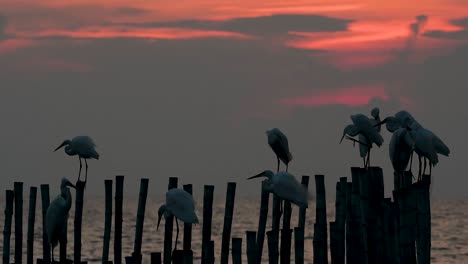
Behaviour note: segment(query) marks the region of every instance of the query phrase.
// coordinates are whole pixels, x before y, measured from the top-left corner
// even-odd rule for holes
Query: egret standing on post
[[[193,198],[191,194],[181,189],[176,188],[166,191],[166,204],[161,205],[158,211],[158,219],[157,228],[158,230],[161,219],[163,215],[166,219],[172,215],[175,217],[177,229],[176,239],[174,249],[176,249],[177,245],[179,231],[178,218],[182,221],[187,224],[198,224],[199,222],[197,216],[195,212],[195,206]]]
[[[359,134],[358,137],[359,142],[361,142],[361,144],[359,144],[359,149],[361,158],[363,158],[364,163],[364,167],[366,167],[366,158],[368,154],[368,143],[366,138],[363,134]],[[377,125],[375,128],[379,133],[381,129],[380,121],[381,122],[379,114],[380,114],[380,110],[377,106],[371,110],[371,116],[375,119],[370,119],[370,121],[373,125]]]
[[[280,159],[286,166],[286,173],[287,171],[289,162],[293,159],[292,155],[289,150],[289,146],[287,137],[277,128],[272,128],[274,129],[268,130],[266,132],[268,139],[268,143],[276,155],[277,157],[277,172],[279,172],[280,163]]]
[[[87,174],[88,168],[87,159],[94,159],[98,160],[100,156],[95,149],[96,146],[93,140],[88,136],[77,136],[70,140],[65,140],[61,145],[57,147],[54,151],[56,151],[64,146],[65,146],[65,153],[71,156],[78,155],[80,164],[78,183],[80,180],[82,166],[82,162],[81,159],[84,159],[86,164],[85,183],[87,180]]]
[[[61,193],[52,201],[47,210],[46,215],[46,220],[45,224],[46,228],[46,233],[48,237],[48,241],[51,246],[52,256],[52,262],[54,259],[54,249],[57,245],[60,240],[66,237],[66,229],[68,217],[68,213],[71,207],[72,200],[71,193],[68,187],[76,188],[67,178],[62,178],[60,187]]]

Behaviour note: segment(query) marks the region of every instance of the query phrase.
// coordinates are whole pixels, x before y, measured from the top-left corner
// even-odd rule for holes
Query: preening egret
[[[72,201],[71,193],[68,187],[76,188],[67,178],[62,178],[60,188],[61,192],[50,204],[47,210],[46,215],[45,223],[46,227],[46,233],[48,237],[48,241],[51,246],[52,254],[52,262],[54,259],[54,249],[62,238],[66,237],[66,229],[68,217],[68,213],[71,207]]]
[[[364,164],[364,167],[366,167],[366,158],[368,154],[368,150],[369,150],[367,141],[366,137],[362,134],[359,134],[358,137],[359,142],[361,142],[359,145],[360,156],[363,160]],[[379,114],[380,114],[380,110],[377,106],[371,110],[371,115],[374,119],[370,119],[372,125],[376,125],[380,123],[381,122]],[[379,125],[375,127],[375,128],[379,133],[381,129],[380,125]]]
[[[181,189],[176,188],[166,191],[166,203],[161,206],[158,211],[158,219],[157,228],[158,230],[161,219],[163,215],[166,219],[171,216],[171,215],[175,217],[177,229],[176,239],[174,248],[176,249],[177,245],[179,231],[178,220],[179,219],[185,223],[190,224],[198,224],[199,222],[197,216],[195,212],[195,206],[193,198],[189,193]]]
[[[300,183],[297,180],[293,175],[287,172],[282,171],[275,174],[270,170],[266,170],[261,173],[257,175],[247,178],[252,179],[260,177],[265,177],[268,179],[263,182],[265,190],[266,190],[275,194],[280,198],[284,200],[289,201],[294,204],[300,207],[308,208],[308,201],[311,197],[307,189]]]
[[[98,160],[100,156],[95,149],[96,146],[93,140],[88,136],[77,136],[70,140],[65,140],[61,145],[57,147],[54,151],[56,151],[64,146],[65,146],[65,153],[71,156],[78,155],[80,164],[79,174],[78,181],[80,180],[82,165],[81,159],[85,159],[86,168],[85,179],[85,183],[87,180],[87,176],[88,168],[87,159],[93,159],[93,158]]]
[[[351,138],[347,138],[364,145],[367,146],[367,162],[365,163],[365,167],[369,167],[370,161],[370,151],[372,147],[372,144],[376,144],[379,148],[382,145],[384,140],[380,134],[375,127],[378,124],[373,124],[370,118],[362,114],[351,115],[352,124],[345,127],[340,143],[341,143],[346,135],[353,137],[360,134],[366,138],[366,142],[362,142]]]
[[[277,167],[277,172],[279,172],[280,163],[280,159],[286,166],[286,172],[288,169],[288,165],[290,161],[291,161],[293,157],[289,150],[289,146],[287,137],[277,128],[272,128],[274,129],[268,130],[266,132],[268,139],[268,143],[276,155],[278,164]]]

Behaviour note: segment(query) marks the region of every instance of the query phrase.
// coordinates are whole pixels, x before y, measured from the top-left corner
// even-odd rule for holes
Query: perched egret
[[[286,172],[288,169],[288,165],[290,161],[291,161],[293,157],[289,150],[289,146],[287,137],[277,128],[272,128],[274,129],[268,130],[266,132],[268,139],[268,143],[276,155],[277,157],[277,172],[279,172],[280,163],[280,159],[286,166]]]
[[[175,188],[167,191],[166,194],[166,203],[160,206],[158,213],[158,219],[157,228],[158,230],[161,219],[163,215],[166,219],[171,216],[171,215],[175,217],[177,229],[176,239],[174,248],[176,249],[177,245],[179,231],[178,218],[182,221],[187,224],[198,224],[199,222],[197,216],[195,212],[195,206],[193,198],[191,194],[181,189]]]
[[[64,146],[65,146],[65,153],[71,156],[78,155],[80,164],[78,183],[80,179],[82,167],[82,163],[81,159],[85,159],[86,168],[85,179],[85,183],[87,180],[87,176],[88,168],[87,159],[93,159],[93,158],[98,160],[100,156],[95,149],[96,146],[93,140],[88,136],[77,136],[70,140],[65,140],[61,145],[57,147],[54,151],[56,151]]]
[[[367,158],[369,148],[368,147],[368,143],[366,138],[363,134],[359,134],[358,137],[359,142],[361,142],[361,144],[359,144],[359,148],[360,156],[363,160],[364,164],[364,167],[366,167],[366,156]],[[380,123],[381,122],[380,115],[380,110],[377,106],[371,110],[371,115],[374,119],[370,119],[370,121],[372,125],[376,125]],[[381,129],[380,125],[375,127],[375,128],[379,133]]]
[[[357,135],[361,135],[364,136],[366,142],[361,142],[360,140],[356,140],[352,138],[348,137],[348,139],[352,140],[367,147],[367,162],[365,163],[365,167],[369,167],[370,161],[370,151],[372,147],[372,144],[376,144],[379,148],[383,143],[383,139],[379,132],[379,131],[374,127],[378,125],[373,123],[370,118],[362,114],[354,114],[356,115],[351,115],[351,119],[353,123],[345,127],[340,143],[342,142],[346,135],[353,137]]]
[[[400,128],[393,132],[392,137],[390,141],[389,150],[390,159],[395,172],[398,176],[400,183],[401,184],[404,173],[410,161],[411,156],[413,151],[414,141],[412,137],[407,128]]]
[[[308,208],[308,201],[311,197],[307,189],[300,183],[297,180],[293,175],[287,172],[282,171],[275,174],[270,170],[265,170],[259,174],[248,178],[248,179],[252,179],[261,177],[265,177],[268,179],[264,181],[264,186],[265,190],[273,193],[283,200],[285,200],[297,205],[297,206],[302,207]]]
[[[57,245],[60,240],[66,237],[66,229],[68,217],[68,213],[71,207],[72,201],[71,193],[68,187],[76,188],[67,178],[62,178],[60,188],[61,192],[50,204],[47,210],[46,215],[46,220],[45,224],[46,228],[46,233],[48,237],[48,241],[51,246],[52,254],[52,262],[54,259],[54,249]]]

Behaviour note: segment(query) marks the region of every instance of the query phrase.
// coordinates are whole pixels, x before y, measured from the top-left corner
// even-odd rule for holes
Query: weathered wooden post
[[[184,223],[184,228],[183,247],[184,251],[191,251],[191,247],[192,229],[192,224],[188,224]],[[192,184],[185,184],[187,185],[183,185],[183,189],[187,192],[192,195],[193,190],[192,189]],[[192,254],[192,259],[193,257],[193,251]]]
[[[112,219],[112,194],[113,190],[112,187],[113,181],[111,180],[106,180],[104,181],[105,189],[105,222],[104,226],[103,245],[102,262],[104,263],[108,261],[109,261],[109,250],[111,233]]]
[[[302,227],[295,227],[294,229],[295,249],[295,264],[304,264],[304,228]]]
[[[358,175],[359,168],[355,167],[351,168],[352,176],[352,183],[347,183],[346,198],[347,203],[346,226],[346,263],[359,263],[360,259],[360,238],[359,234],[360,226],[360,219],[359,196],[359,173]]]
[[[370,178],[370,172],[366,169],[361,168],[357,171],[359,179],[359,201],[360,213],[361,217],[360,234],[361,247],[360,256],[360,263],[365,264],[369,262],[368,257],[369,252],[368,245],[368,240],[369,206],[369,200]]]
[[[281,236],[280,257],[280,262],[281,264],[290,263],[291,247],[291,243],[292,231],[290,228],[290,221],[292,212],[291,203],[288,201],[284,201],[283,204],[283,227],[281,231]]]
[[[314,257],[314,263],[319,264],[324,263],[324,264],[328,263],[328,254],[327,231],[326,204],[326,197],[324,179],[324,175],[315,175],[316,189],[316,222],[314,225],[314,235],[313,239]]]
[[[236,186],[236,182],[229,182],[227,186],[227,192],[226,197],[225,210],[223,230],[222,236],[221,257],[221,263],[223,264],[228,263],[229,255],[229,248],[231,232],[231,228],[233,219],[233,214],[235,198]]]
[[[410,198],[409,187],[405,187],[398,190],[393,191],[394,195],[394,198],[398,204],[399,212],[399,243],[400,263],[411,264],[416,262],[416,257],[412,251],[415,251],[414,246],[414,242],[412,234],[412,227],[410,222],[411,215],[409,202]]]
[[[307,208],[303,207],[301,207],[300,209],[299,207],[298,225],[299,228],[300,226],[303,230],[305,228],[306,212]],[[309,189],[308,188],[310,177],[306,175],[304,175],[301,180],[301,184],[305,186],[306,189]]]
[[[273,254],[273,252],[278,252],[278,258],[279,256],[279,247],[278,249],[279,240],[280,234],[279,236],[280,228],[280,224],[281,212],[280,214],[281,199],[275,194],[273,194],[272,223],[272,232],[275,233],[272,237],[274,239],[268,242],[269,251],[271,250]],[[269,253],[269,258],[277,254],[271,255]],[[271,247],[275,247],[276,249],[270,248]],[[272,244],[272,243],[276,243],[277,244]]]
[[[27,264],[33,264],[34,262],[33,255],[34,257],[34,230],[36,206],[37,187],[30,187],[29,207],[28,220],[27,241]]]
[[[431,222],[430,199],[430,183],[431,176],[427,175],[423,175],[422,182],[418,183],[417,194],[417,248],[417,254],[418,264],[425,264],[430,263],[431,259]]]
[[[3,233],[3,264],[9,264],[10,262],[10,241],[11,233],[12,217],[13,213],[14,195],[15,195],[13,190],[6,190],[5,195],[6,195],[5,204],[5,221]]]
[[[150,256],[151,256],[150,261],[151,264],[161,264],[161,252],[152,252]]]
[[[164,248],[163,263],[166,264],[170,264],[171,262],[172,250],[172,242],[173,226],[173,222],[174,216],[171,215],[171,216],[165,219],[165,225]],[[168,186],[168,190],[172,189],[177,188],[178,182],[178,178],[176,177],[170,177],[169,180]]]
[[[242,262],[242,238],[237,238],[233,237],[232,240],[232,260],[233,264],[241,264]]]
[[[50,263],[51,261],[51,251],[46,231],[46,213],[50,202],[49,191],[49,185],[47,184],[41,184],[40,188],[41,188],[42,211],[42,228],[43,236],[42,234],[43,242],[43,257],[42,261],[46,263]]]
[[[205,263],[209,264],[213,264],[215,263],[214,246],[214,241],[212,240],[210,241],[209,241],[206,248],[205,249]]]
[[[278,259],[279,255],[278,248],[278,244],[279,236],[278,238],[279,233],[274,231],[275,230],[271,230],[266,233],[267,234],[268,246],[269,264],[278,264]]]
[[[23,229],[22,225],[23,221],[23,182],[14,182],[14,192],[15,196],[14,200],[15,210],[14,217],[15,215],[15,263],[22,263],[22,251],[23,233]]]
[[[393,207],[392,203],[391,198],[385,198],[383,202],[383,245],[384,249],[383,254],[383,263],[387,264],[391,264],[396,263],[397,257],[398,255],[395,249],[395,245],[397,245],[397,241],[395,229],[394,225],[395,219],[395,215],[393,213]]]
[[[116,181],[115,204],[114,227],[114,264],[122,264],[122,234],[123,212],[123,196],[124,180],[124,176],[120,175],[116,176],[115,183]]]
[[[212,215],[213,199],[214,189],[214,185],[205,185],[204,188],[203,214],[203,218],[202,239],[202,264],[207,264],[210,257],[205,250],[209,249],[211,242],[211,235]]]
[[[257,255],[256,236],[256,232],[254,231],[246,231],[247,251],[247,256],[248,264],[254,264],[259,263],[256,255]]]
[[[138,207],[137,212],[136,227],[135,231],[134,250],[132,254],[132,258],[134,263],[140,264],[142,260],[141,249],[144,223],[146,203],[147,199],[148,187],[149,179],[145,178],[141,179],[140,187]]]
[[[335,230],[333,238],[335,247],[330,246],[332,261],[332,263],[345,263],[345,227],[347,206],[346,201],[347,177],[341,177],[339,182],[337,182],[336,187],[335,213],[335,221],[334,228],[331,223],[330,228],[330,239],[332,239],[332,228]],[[330,245],[333,243],[330,241]]]
[[[82,223],[82,216],[84,201],[84,193],[86,182],[81,181],[79,180],[76,185],[75,211],[74,228],[74,263],[79,263],[81,264],[81,249],[82,243],[81,245]]]
[[[339,237],[338,230],[338,224],[335,222],[331,222],[329,223],[330,241],[330,248],[331,262],[332,264],[339,263],[338,260],[338,254],[339,256],[338,247],[339,240],[338,235]]]
[[[264,245],[266,227],[268,215],[269,198],[270,194],[264,187],[264,183],[262,181],[261,190],[261,201],[258,227],[256,244],[257,246],[257,263],[261,263],[262,256],[263,252],[263,243]]]
[[[383,172],[380,167],[372,167],[368,169],[370,183],[369,196],[369,203],[368,226],[368,250],[369,254],[368,257],[370,263],[381,262],[384,258],[384,248],[383,244],[384,239],[383,230],[383,220],[384,198],[384,193]]]

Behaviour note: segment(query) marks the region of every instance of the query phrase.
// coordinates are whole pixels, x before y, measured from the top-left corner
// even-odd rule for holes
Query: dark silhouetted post
[[[362,168],[356,167],[351,167],[352,179],[352,183],[348,183],[346,192],[347,208],[346,231],[346,263],[360,263],[360,251],[361,247],[360,230],[360,208],[359,185],[359,170]]]
[[[422,180],[419,184],[417,191],[417,232],[417,248],[418,264],[425,264],[430,263],[431,259],[431,222],[430,199],[430,184],[431,184],[429,175],[423,175]]]
[[[260,262],[257,262],[257,258],[256,254],[257,250],[256,241],[256,232],[254,231],[246,231],[247,251],[247,256],[248,264],[255,264]]]
[[[23,216],[23,182],[14,182],[14,188],[15,200],[14,198],[15,211],[14,216],[15,214],[15,263],[22,263],[22,253],[23,231],[22,222]]]
[[[235,198],[236,188],[236,182],[229,182],[227,186],[226,202],[225,206],[225,210],[223,230],[222,236],[221,257],[221,263],[228,263],[229,255],[229,248],[231,232],[231,228],[233,219],[233,214]]]
[[[114,230],[114,264],[122,264],[122,234],[123,212],[123,198],[124,180],[124,176],[120,175],[116,177],[116,184],[115,201]]]
[[[338,247],[338,240],[339,242],[338,235],[338,226],[336,222],[331,222],[329,223],[330,241],[330,247],[331,263],[334,264],[339,263],[338,260],[338,254],[339,256]]]
[[[161,264],[161,252],[153,252],[152,254],[151,252],[151,256],[150,263],[153,264]]]
[[[299,208],[298,226],[299,228],[300,226],[303,230],[305,228],[306,212],[307,208],[303,207]],[[302,175],[301,184],[304,185],[308,190],[309,180],[309,176],[304,175],[303,177]]]
[[[172,243],[173,225],[174,215],[173,217],[172,215],[165,219],[165,231],[164,248],[163,263],[166,264],[170,264],[171,260],[172,252]],[[168,190],[172,189],[177,188],[178,184],[178,178],[176,177],[170,177],[169,180],[168,186]]]
[[[384,195],[383,170],[379,167],[370,167],[368,171],[369,187],[369,203],[367,219],[368,227],[368,259],[369,263],[373,263],[380,262],[384,257],[384,248],[383,243],[384,239],[383,230],[383,217]]]
[[[292,212],[291,203],[288,201],[284,201],[283,204],[283,226],[281,232],[281,237],[280,258],[280,262],[281,264],[290,263],[291,247],[291,241],[292,231],[290,228],[290,221]]]
[[[214,185],[204,185],[204,192],[203,213],[203,217],[202,240],[202,264],[207,264],[208,257],[206,250],[209,246],[211,239],[212,212],[213,201]]]
[[[241,264],[242,262],[242,238],[232,238],[232,260],[233,264]]]
[[[34,243],[34,231],[35,217],[36,205],[37,187],[30,187],[29,207],[28,220],[27,241],[27,263],[29,264],[33,264],[34,262],[34,248],[33,250]]]
[[[51,259],[51,251],[46,231],[46,213],[50,202],[49,191],[49,185],[47,184],[41,184],[40,188],[41,188],[42,211],[42,217],[43,247],[43,261],[46,263],[50,263]]]
[[[261,263],[262,256],[263,252],[263,243],[264,245],[266,227],[268,215],[269,198],[269,194],[270,194],[264,187],[264,185],[262,181],[261,190],[261,200],[260,211],[258,228],[257,235],[256,246],[257,244],[257,263]]]
[[[183,245],[183,249],[186,251],[191,251],[191,247],[192,231],[192,224],[185,224],[184,222],[184,230]],[[192,195],[192,184],[185,184],[187,185],[183,185],[183,189],[187,192]],[[193,257],[193,252],[192,254],[192,259]]]
[[[103,263],[110,260],[109,259],[109,254],[110,238],[111,234],[112,218],[112,191],[113,193],[112,184],[112,180],[106,180],[104,181],[105,187],[105,224],[104,228],[103,245],[103,250],[102,259]]]
[[[74,263],[81,263],[81,244],[82,224],[82,216],[84,200],[84,192],[86,183],[81,181],[78,181],[76,185],[76,193],[75,208],[74,231]]]
[[[279,255],[278,248],[278,242],[279,238],[278,237],[279,233],[272,230],[267,232],[268,248],[269,264],[278,264],[278,259]]]
[[[315,175],[316,189],[316,222],[314,225],[314,236],[313,240],[314,254],[314,263],[318,264],[323,263],[328,263],[327,225],[326,210],[326,197],[324,179],[324,175]]]
[[[215,260],[214,251],[214,241],[212,240],[206,244],[205,250],[204,261],[202,258],[202,264],[203,262],[209,264],[214,264]]]
[[[302,227],[295,227],[294,230],[295,250],[295,263],[298,264],[304,264],[304,228]]]
[[[335,254],[332,254],[332,258],[335,256],[335,260],[331,259],[333,263],[345,263],[345,233],[346,211],[347,211],[346,206],[346,197],[347,181],[347,177],[341,177],[339,182],[337,183],[336,188],[335,214],[335,219],[336,233],[335,237],[336,239],[335,244],[336,242],[336,250]]]
[[[3,236],[3,264],[9,264],[10,262],[10,243],[11,231],[12,219],[13,211],[14,195],[14,191],[10,190],[6,190],[5,195],[6,195],[5,214],[5,218]]]
[[[145,214],[145,210],[148,190],[149,179],[145,178],[141,179],[140,187],[138,207],[137,212],[136,227],[135,232],[134,251],[132,255],[133,259],[136,263],[141,263],[142,256],[141,255],[141,251],[143,231]]]
[[[278,247],[279,241],[280,234],[279,236],[280,228],[280,223],[281,213],[280,215],[281,199],[275,194],[273,194],[273,198],[272,219],[272,229],[271,231],[275,233],[272,237],[275,237],[276,244],[270,244],[275,242],[273,241],[269,241],[268,243],[269,251],[273,249],[269,248],[275,246],[276,248],[275,252],[278,252],[278,258],[279,256],[279,251]],[[269,253],[269,258],[271,258],[270,254]]]
[[[370,177],[370,173],[365,169],[360,168],[358,172],[359,182],[359,198],[361,218],[360,235],[361,239],[360,240],[361,242],[360,263],[364,264],[368,263],[368,241],[369,207],[369,199]]]

